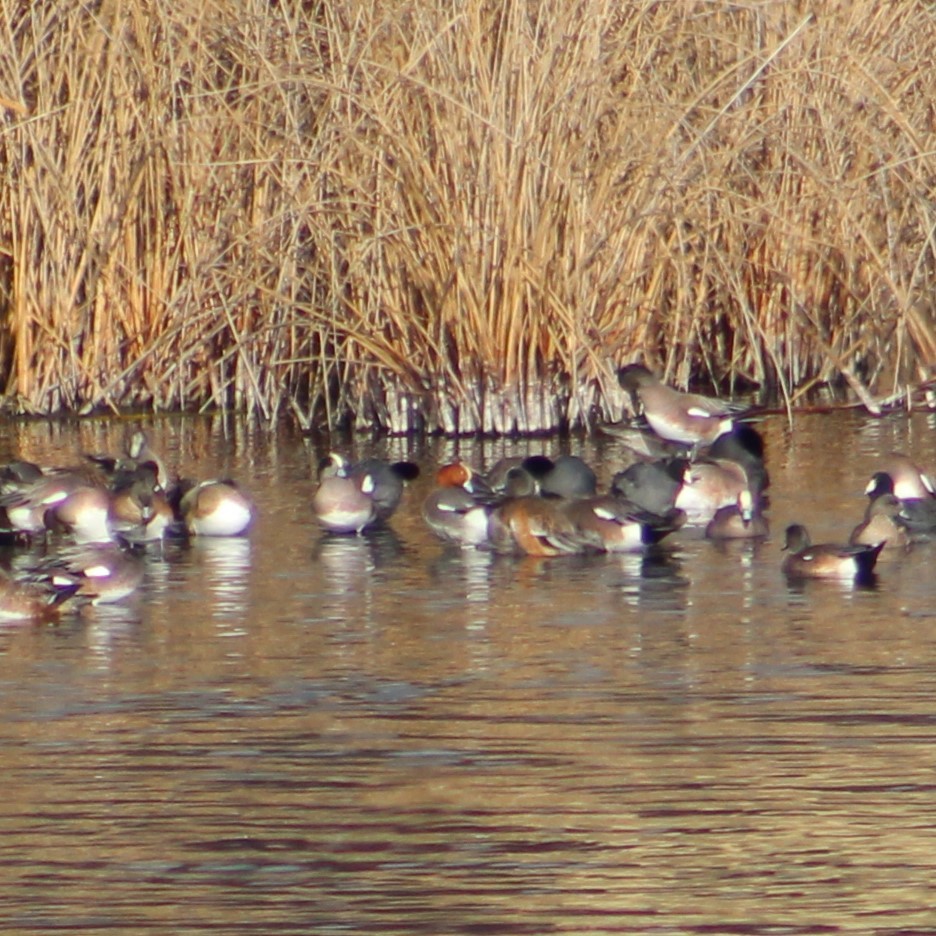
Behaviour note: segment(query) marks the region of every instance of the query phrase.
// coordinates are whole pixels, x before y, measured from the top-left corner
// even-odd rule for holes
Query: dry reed
[[[0,168],[0,365],[8,407],[20,410],[233,407],[273,420],[289,412],[303,425],[498,432],[547,430],[616,416],[622,401],[613,369],[641,357],[678,384],[759,385],[767,395],[795,402],[813,386],[844,381],[864,399],[901,396],[930,379],[936,353],[933,301],[936,164],[936,21],[928,3],[857,0],[810,2],[662,3],[597,0],[464,0],[450,4],[347,0],[101,0],[96,4],[0,0]]]

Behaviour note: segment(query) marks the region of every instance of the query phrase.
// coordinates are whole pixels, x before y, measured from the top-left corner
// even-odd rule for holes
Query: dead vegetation
[[[865,399],[900,398],[929,380],[936,356],[933,302],[936,169],[936,22],[929,3],[879,0],[808,2],[668,3],[562,0],[434,3],[284,0],[109,0],[76,6],[43,0],[0,0],[0,168],[0,367],[8,408],[31,412],[109,408],[238,408],[271,420],[289,414],[303,424],[459,431],[542,431],[613,416],[621,405],[614,366],[641,357],[676,383],[759,386],[766,397],[795,402],[818,385],[842,382]]]

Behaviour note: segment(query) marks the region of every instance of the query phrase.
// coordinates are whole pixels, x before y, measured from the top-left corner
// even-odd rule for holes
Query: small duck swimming
[[[824,578],[847,579],[862,583],[873,582],[873,571],[879,555],[884,546],[883,542],[873,545],[812,544],[806,528],[800,524],[791,524],[786,528],[784,549],[788,552],[782,563],[782,570],[789,578]]]

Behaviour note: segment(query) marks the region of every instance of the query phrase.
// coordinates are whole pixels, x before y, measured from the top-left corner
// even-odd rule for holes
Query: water
[[[430,479],[415,483],[390,529],[362,539],[320,536],[307,508],[320,448],[295,436],[192,418],[154,423],[153,442],[186,474],[235,476],[256,497],[261,517],[249,540],[199,543],[149,558],[145,586],[136,602],[66,617],[59,626],[14,626],[0,631],[0,754],[5,800],[0,815],[0,931],[25,933],[532,934],[677,934],[936,933],[931,881],[936,880],[936,711],[936,546],[922,545],[901,562],[883,564],[876,590],[816,582],[792,589],[779,573],[779,537],[787,521],[806,520],[816,539],[843,538],[863,514],[863,487],[880,453],[897,448],[936,468],[933,417],[802,416],[792,436],[779,418],[764,424],[772,480],[771,541],[719,548],[688,529],[676,534],[663,558],[510,559],[450,550],[430,538],[417,511]],[[124,423],[3,426],[0,453],[62,463],[85,451],[119,450]],[[430,465],[458,453],[479,465],[509,451],[559,450],[554,444],[394,443],[359,448]],[[595,461],[605,481],[622,463],[616,441],[595,439],[567,446]]]

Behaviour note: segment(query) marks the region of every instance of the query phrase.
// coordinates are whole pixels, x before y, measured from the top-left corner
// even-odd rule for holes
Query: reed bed
[[[931,379],[936,353],[933,301],[936,168],[936,19],[928,2],[876,0],[624,3],[616,0],[465,0],[442,4],[395,0],[112,0],[72,5],[50,0],[0,0],[0,339],[0,371],[7,407],[18,411],[237,408],[271,421],[289,415],[304,426],[472,432],[537,432],[616,418],[623,403],[614,368],[641,358],[677,384],[760,389],[764,397],[795,404],[816,387],[842,385],[866,403],[907,398]]]

